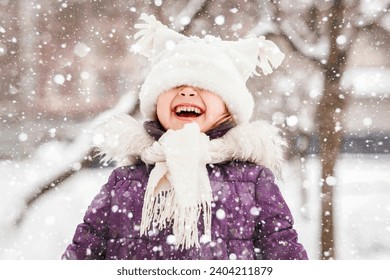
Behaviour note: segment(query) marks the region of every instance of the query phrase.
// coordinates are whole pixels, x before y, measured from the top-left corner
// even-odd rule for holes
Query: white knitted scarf
[[[207,163],[217,163],[234,160],[248,161],[269,167],[278,177],[283,159],[283,148],[286,144],[278,134],[279,130],[273,126],[263,121],[259,121],[234,127],[223,136],[212,140],[205,134],[200,132],[199,127],[196,123],[187,124],[181,130],[167,130],[157,142],[146,132],[141,123],[127,115],[120,115],[109,119],[96,128],[95,139],[100,139],[97,144],[104,161],[115,161],[122,166],[132,164],[137,158],[141,158],[143,162],[155,165],[150,174],[146,190],[142,212],[141,235],[147,235],[149,230],[156,228],[161,230],[171,225],[175,239],[176,246],[187,249],[199,245],[198,223],[201,212],[203,212],[204,232],[205,240],[211,240],[211,212],[212,192],[206,167]]]
[[[143,162],[156,164],[150,174],[144,199],[141,227],[141,235],[146,235],[152,224],[160,229],[164,229],[173,222],[172,227],[177,246],[188,249],[193,246],[199,246],[198,229],[198,222],[201,211],[203,210],[204,232],[205,236],[211,238],[211,209],[212,193],[207,171],[206,164],[211,162],[209,150],[210,142],[208,136],[200,132],[199,127],[196,123],[186,124],[182,130],[169,130],[156,142],[150,147],[143,151],[142,156]]]

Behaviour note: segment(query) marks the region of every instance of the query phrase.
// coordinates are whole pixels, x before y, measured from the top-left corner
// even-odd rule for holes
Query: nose
[[[182,88],[179,92],[180,95],[184,97],[193,97],[198,95],[198,93],[196,89],[192,87],[186,87]]]

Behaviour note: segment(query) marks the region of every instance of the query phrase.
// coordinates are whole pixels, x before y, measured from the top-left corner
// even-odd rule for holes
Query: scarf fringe
[[[145,195],[145,199],[142,212],[142,216],[143,217],[141,224],[141,236],[146,235],[152,224],[156,224],[158,229],[161,230],[167,227],[172,219],[174,214],[173,207],[174,197],[175,193],[172,189],[167,191],[163,191],[157,194],[157,196],[151,196],[149,188]]]
[[[198,223],[200,214],[203,209],[204,230],[204,234],[209,241],[211,238],[211,204],[207,202],[203,202],[199,203],[195,206],[189,207],[179,207],[175,201],[175,193],[172,189],[167,191],[162,191],[155,196],[151,196],[149,189],[145,196],[146,199],[143,207],[142,214],[141,231],[140,229],[141,236],[146,235],[150,229],[152,224],[160,230],[165,229],[173,223],[172,230],[176,240],[176,248],[188,249],[194,246],[196,247],[200,247],[198,229]]]

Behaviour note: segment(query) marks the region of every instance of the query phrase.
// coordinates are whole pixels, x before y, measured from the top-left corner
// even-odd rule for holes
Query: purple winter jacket
[[[223,163],[206,165],[213,193],[211,241],[201,242],[199,248],[179,249],[172,243],[172,232],[170,227],[161,231],[151,230],[148,236],[140,236],[140,228],[143,200],[150,171],[153,167],[142,163],[118,168],[113,171],[107,182],[93,200],[86,213],[83,222],[77,227],[72,243],[67,248],[62,257],[64,259],[173,259],[265,259],[269,260],[282,259],[287,260],[308,258],[305,249],[297,240],[297,234],[293,227],[293,219],[291,213],[276,184],[272,173],[268,168],[247,162],[239,161],[231,161]],[[232,127],[223,125],[207,134],[212,138],[220,137]],[[154,124],[145,124],[147,129],[156,140],[164,132]],[[199,233],[203,232],[202,217],[198,223]]]

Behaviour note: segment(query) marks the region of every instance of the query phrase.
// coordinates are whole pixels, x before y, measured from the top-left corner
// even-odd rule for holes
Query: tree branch
[[[91,150],[85,158],[85,159],[80,162],[81,166],[80,169],[77,170],[73,168],[66,169],[47,182],[37,187],[35,192],[29,195],[26,200],[23,209],[19,214],[14,222],[15,226],[20,226],[24,220],[25,216],[28,211],[32,206],[34,204],[44,195],[49,192],[57,188],[59,185],[78,171],[90,166],[95,156],[95,151]]]
[[[77,137],[69,149],[76,147],[76,149],[80,149],[80,155],[78,159],[81,165],[80,169],[76,170],[70,167],[71,165],[69,162],[64,164],[64,167],[49,180],[36,186],[33,192],[28,195],[25,200],[24,206],[18,215],[14,223],[16,226],[20,226],[24,220],[27,212],[39,199],[49,192],[58,188],[58,186],[77,172],[90,166],[95,155],[95,151],[90,149],[89,144],[90,138],[83,134]],[[108,116],[121,113],[127,113],[129,114],[133,112],[137,106],[138,102],[137,96],[132,91],[122,97],[114,108],[112,108],[101,114],[92,121],[90,125],[90,129],[94,127]],[[82,151],[79,147],[83,147]],[[87,150],[83,149],[87,146]]]
[[[184,16],[189,18],[189,23],[190,23],[198,18],[200,14],[207,10],[206,8],[207,4],[207,0],[192,0],[187,3],[187,4],[184,9],[180,12],[178,16],[175,17],[174,26],[175,30],[183,34],[187,34],[186,33],[191,26],[191,24],[182,24],[181,20]]]
[[[280,33],[277,34],[288,44],[293,51],[317,65],[322,66],[321,59],[311,54],[304,50],[305,47],[307,47],[307,43],[299,37],[295,40],[290,36],[286,34],[294,34],[295,30],[291,26],[287,20],[281,20],[285,18],[288,18],[282,11],[279,6],[279,2],[273,2],[274,9],[266,8],[271,13],[274,18],[274,22],[278,29]],[[320,44],[323,44],[322,40],[321,43],[312,46],[313,49],[317,49]],[[267,1],[264,5],[268,6]]]

